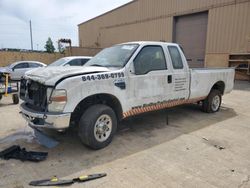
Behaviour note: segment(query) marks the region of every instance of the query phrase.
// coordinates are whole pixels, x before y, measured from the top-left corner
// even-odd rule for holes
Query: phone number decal
[[[108,73],[104,74],[93,75],[83,76],[82,79],[84,81],[99,80],[109,79],[112,78],[112,79],[115,78],[122,78],[124,77],[124,73],[122,72],[118,72],[120,73],[113,73],[109,74],[111,73],[107,74]]]

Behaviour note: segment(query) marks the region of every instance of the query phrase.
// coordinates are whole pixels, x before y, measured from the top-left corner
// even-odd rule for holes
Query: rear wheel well
[[[74,111],[71,116],[70,126],[77,126],[80,120],[81,115],[91,106],[95,104],[103,104],[108,106],[112,108],[114,111],[116,115],[118,120],[121,120],[122,118],[122,109],[121,105],[119,101],[115,96],[108,94],[95,94],[84,99],[77,105]]]
[[[224,93],[225,87],[225,83],[223,81],[219,81],[212,86],[214,87],[212,87],[210,92],[213,90],[217,90],[221,92],[222,96]]]

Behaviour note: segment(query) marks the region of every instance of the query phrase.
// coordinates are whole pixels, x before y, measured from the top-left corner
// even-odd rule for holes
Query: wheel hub
[[[97,120],[95,124],[94,134],[97,141],[102,142],[103,142],[108,139],[111,133],[112,129],[112,121],[110,116],[106,114],[105,115],[101,115]]]
[[[97,126],[97,132],[98,134],[102,134],[105,133],[107,126],[102,122],[98,125]]]
[[[212,101],[212,110],[214,111],[218,110],[218,109],[220,105],[220,98],[217,94],[216,97],[215,95]]]

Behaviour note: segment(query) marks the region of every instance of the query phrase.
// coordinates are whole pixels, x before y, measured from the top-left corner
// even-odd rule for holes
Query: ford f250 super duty
[[[168,108],[179,105],[198,102],[202,103],[202,110],[208,113],[216,112],[220,109],[222,95],[228,93],[233,89],[234,81],[234,69],[230,68],[216,68],[212,69],[204,68],[190,69],[182,50],[178,44],[159,42],[147,42],[133,42],[116,45],[103,50],[94,57],[83,67],[54,67],[40,68],[28,73],[21,82],[20,97],[24,102],[21,105],[21,111],[22,115],[28,122],[29,126],[39,129],[56,129],[61,130],[73,126],[77,126],[80,139],[86,145],[94,149],[99,149],[108,145],[116,131],[118,121],[128,117],[147,112]]]

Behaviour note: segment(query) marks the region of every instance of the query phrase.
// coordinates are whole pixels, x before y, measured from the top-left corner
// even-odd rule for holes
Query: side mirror
[[[13,67],[12,69],[13,73],[15,70]]]

